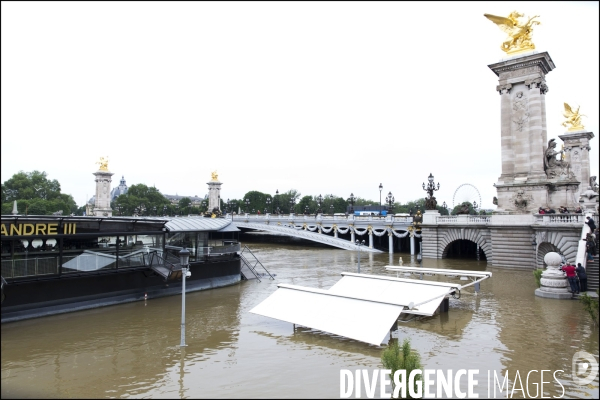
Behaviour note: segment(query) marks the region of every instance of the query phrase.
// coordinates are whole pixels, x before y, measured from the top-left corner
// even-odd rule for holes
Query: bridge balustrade
[[[332,221],[334,222],[343,221],[351,223],[355,222],[375,222],[402,223],[411,224],[414,218],[410,217],[396,217],[392,215],[384,216],[357,216],[353,215],[343,216],[334,216],[323,214],[316,215],[292,214],[279,214],[279,215],[267,213],[268,214],[249,214],[232,215],[230,214],[225,217],[233,220],[244,221],[268,221],[272,220],[289,221],[316,221],[327,222]]]
[[[480,224],[489,224],[492,220],[492,216],[474,215],[456,215],[452,216],[438,216],[435,221],[439,224]]]
[[[585,215],[572,213],[573,214],[534,214],[535,222],[539,224],[567,224],[580,223],[580,224],[585,222]]]

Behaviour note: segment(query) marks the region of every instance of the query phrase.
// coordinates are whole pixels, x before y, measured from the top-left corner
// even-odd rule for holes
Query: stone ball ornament
[[[561,261],[562,263],[562,258],[559,253],[553,252],[548,252],[544,257],[544,262],[549,266],[556,267],[560,266]]]

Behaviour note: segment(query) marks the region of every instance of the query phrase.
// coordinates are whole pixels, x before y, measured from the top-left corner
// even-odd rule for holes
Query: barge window
[[[204,254],[207,254],[208,232],[178,232],[174,233],[169,233],[166,245],[181,248],[186,247],[190,252],[190,262],[199,261],[203,259]]]
[[[160,255],[162,255],[164,242],[162,234],[158,235],[129,235],[125,237],[121,237],[119,241],[119,263],[118,268],[138,267],[150,264],[149,257],[152,252],[156,252]]]
[[[55,239],[37,238],[33,238],[29,240],[20,239],[2,240],[1,274],[5,278],[18,278],[32,276],[58,274],[59,255]]]
[[[75,238],[69,237],[64,239],[63,247],[62,268],[62,273],[84,272],[116,269],[117,265],[116,249],[117,236],[99,236],[97,237]]]

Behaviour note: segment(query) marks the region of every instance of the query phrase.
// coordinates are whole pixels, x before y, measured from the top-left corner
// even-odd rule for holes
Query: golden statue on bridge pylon
[[[214,171],[211,173],[212,181],[218,181],[218,176],[217,171]]]
[[[506,17],[497,16],[489,14],[484,14],[484,16],[493,22],[504,32],[508,35],[504,42],[502,43],[501,48],[508,55],[512,55],[528,51],[534,50],[535,46],[531,40],[534,25],[538,25],[541,23],[533,19],[540,17],[537,15],[528,19],[526,23],[521,23],[518,19],[524,16],[523,14],[513,11]]]
[[[100,157],[100,160],[95,163],[100,165],[99,170],[104,171],[108,171],[108,155],[105,159],[105,157]]]
[[[567,120],[562,123],[562,126],[566,127],[569,125],[568,131],[579,131],[585,129],[581,122],[581,117],[585,115],[579,113],[580,108],[578,105],[577,110],[573,111],[571,107],[566,103],[564,103],[564,111],[563,115]]]

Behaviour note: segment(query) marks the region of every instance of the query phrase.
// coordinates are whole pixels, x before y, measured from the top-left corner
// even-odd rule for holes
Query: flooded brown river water
[[[276,279],[244,281],[235,286],[186,294],[187,348],[180,349],[181,296],[175,296],[5,324],[1,325],[1,397],[6,398],[333,398],[340,397],[340,369],[380,369],[383,346],[379,347],[300,327],[294,331],[292,324],[249,313],[251,309],[275,291],[279,282],[326,289],[339,280],[343,271],[356,272],[357,253],[343,250],[281,244],[253,243],[248,245]],[[488,267],[485,261],[448,259],[440,260],[424,259],[423,267],[493,271],[493,277],[481,283],[481,294],[475,295],[472,287],[463,291],[459,300],[451,299],[449,313],[401,324],[394,336],[411,338],[412,347],[420,353],[424,369],[479,369],[475,393],[481,398],[488,397],[488,374],[506,374],[512,382],[518,372],[527,391],[511,391],[514,398],[550,396],[570,398],[598,398],[598,377],[590,384],[581,387],[573,383],[571,373],[573,355],[580,349],[599,357],[598,331],[578,301],[544,299],[533,296],[536,285],[531,271],[512,271]],[[361,273],[395,275],[383,269],[385,265],[397,265],[401,255],[405,265],[411,265],[411,256],[405,253],[370,255],[362,252]],[[551,370],[544,377],[543,393],[535,391],[540,387],[540,372],[531,372],[527,386],[526,375],[533,370]],[[496,398],[506,398],[506,393],[496,389]]]

